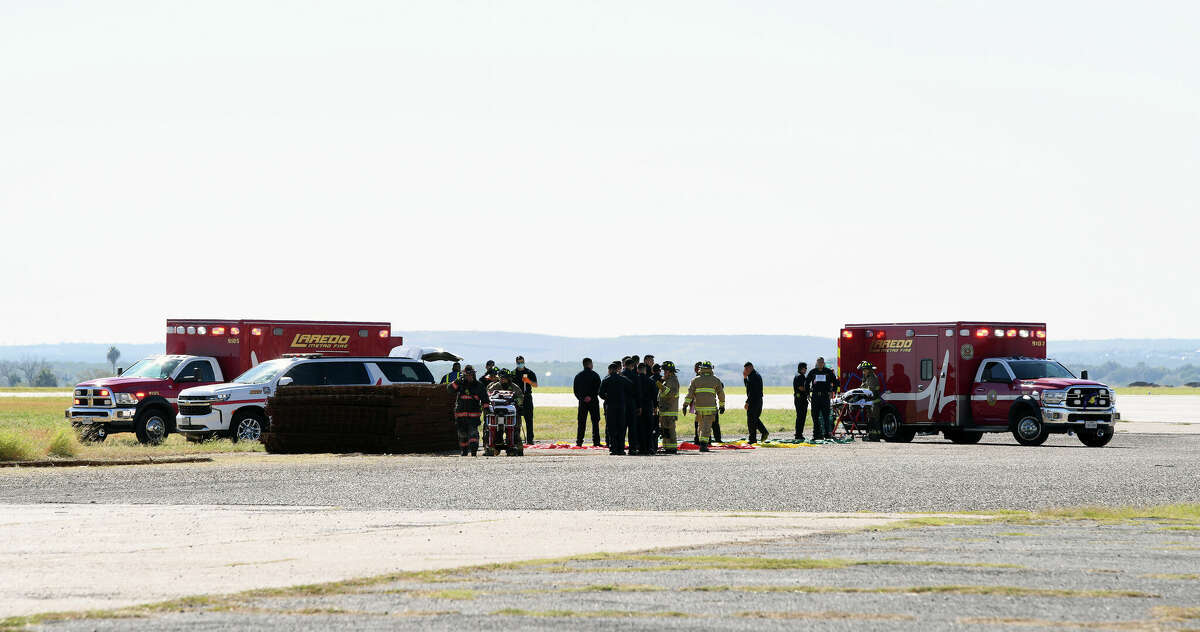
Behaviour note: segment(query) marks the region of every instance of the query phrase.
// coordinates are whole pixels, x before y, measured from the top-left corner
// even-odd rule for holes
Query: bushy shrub
[[[79,444],[74,432],[67,429],[61,429],[52,438],[47,449],[48,456],[64,457],[64,458],[77,456],[79,449]]]
[[[34,447],[30,441],[24,437],[10,432],[0,432],[0,461],[15,461],[32,460],[35,456],[35,451]]]

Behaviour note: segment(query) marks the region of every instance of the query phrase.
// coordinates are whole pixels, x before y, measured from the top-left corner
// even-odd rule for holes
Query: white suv
[[[435,380],[425,364],[418,360],[397,358],[359,358],[303,356],[282,358],[261,363],[240,375],[231,382],[190,388],[182,391],[178,398],[177,430],[191,441],[203,440],[215,435],[229,436],[234,442],[241,440],[257,441],[269,428],[269,419],[266,413],[266,400],[278,387],[287,385],[312,386],[384,385],[410,383],[433,384]]]

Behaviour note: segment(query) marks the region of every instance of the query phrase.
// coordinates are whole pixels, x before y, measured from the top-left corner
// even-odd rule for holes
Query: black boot
[[[701,442],[700,444],[699,451],[702,452],[710,452],[709,443],[707,442]]]

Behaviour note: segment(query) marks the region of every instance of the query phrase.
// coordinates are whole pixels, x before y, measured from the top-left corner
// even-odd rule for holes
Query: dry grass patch
[[[80,445],[73,431],[66,429],[61,429],[51,439],[47,448],[47,456],[63,458],[71,458],[77,456],[80,450]]]
[[[879,614],[867,613],[854,613],[837,611],[804,612],[788,611],[746,611],[736,613],[735,616],[745,618],[795,620],[856,620],[879,621],[915,620],[915,616],[904,614],[883,613]]]
[[[1190,573],[1154,573],[1141,575],[1142,578],[1189,581],[1200,580],[1200,574]]]
[[[770,558],[739,556],[721,556],[711,555],[693,556],[683,555],[675,556],[648,554],[591,554],[563,560],[550,561],[542,564],[540,569],[552,572],[579,573],[684,571],[689,570],[817,570],[845,569],[855,567],[894,566],[951,567],[1021,569],[1021,565],[1007,564],[930,561],[884,560],[859,560],[840,558]],[[586,567],[570,566],[570,562],[583,562],[587,561],[609,561],[632,562],[644,564],[639,566],[609,567]]]
[[[525,617],[558,618],[691,618],[695,616],[687,613],[672,611],[633,611],[611,610],[555,610],[537,611],[514,608],[507,608],[490,613],[494,615]]]
[[[666,587],[653,585],[639,584],[594,584],[590,585],[562,588],[557,592],[656,592],[668,590]]]
[[[445,590],[427,591],[411,591],[407,594],[416,597],[447,600],[473,600],[478,596],[479,592],[469,589],[443,589]]]
[[[1200,620],[1200,607],[1162,606],[1156,606],[1151,611],[1152,615],[1161,620],[1180,622],[1181,621],[1189,621]]]
[[[967,625],[975,625],[1075,629],[1116,630],[1123,631],[1157,631],[1163,629],[1161,622],[1155,621],[1114,621],[1104,622],[1062,621],[1034,618],[1012,617],[970,617],[957,619],[957,623]]]
[[[0,461],[22,461],[33,460],[37,455],[37,450],[33,443],[26,437],[13,432],[5,431],[0,431]]]
[[[1044,589],[1014,586],[961,585],[881,587],[852,587],[801,585],[778,586],[766,585],[745,585],[743,586],[697,586],[678,589],[682,591],[711,592],[804,593],[822,594],[826,593],[875,594],[949,594],[1014,597],[1097,598],[1158,598],[1159,595],[1137,591],[1123,590],[1079,589]]]

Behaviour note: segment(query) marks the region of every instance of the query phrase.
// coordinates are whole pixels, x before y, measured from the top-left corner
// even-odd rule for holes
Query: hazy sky
[[[499,329],[582,336],[647,333],[791,333],[833,336],[842,322],[968,318],[1046,320],[1053,338],[1197,337],[1200,205],[1200,4],[1193,2],[593,2],[118,2],[5,1],[0,3],[0,344],[64,341],[156,341],[168,316],[392,320],[397,332],[421,329]]]

